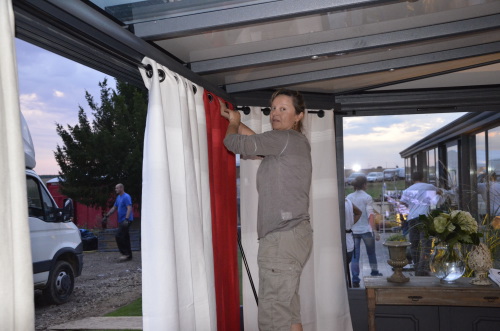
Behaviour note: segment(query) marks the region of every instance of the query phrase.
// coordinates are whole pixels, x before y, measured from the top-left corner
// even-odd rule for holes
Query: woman
[[[258,135],[240,121],[240,112],[227,109],[224,103],[220,102],[221,115],[230,121],[224,141],[226,148],[235,153],[247,156],[263,156],[262,161],[257,172],[258,208],[257,231],[259,239],[258,263],[259,267],[259,296],[258,317],[260,330],[302,330],[300,314],[300,302],[298,292],[301,272],[312,248],[312,232],[309,213],[309,194],[312,173],[311,150],[308,140],[301,132],[305,109],[305,105],[301,93],[282,89],[272,94],[270,119],[273,130]]]
[[[367,184],[367,180],[365,176],[357,176],[352,183],[355,191],[347,196],[350,201],[362,211],[362,215],[356,224],[353,225],[351,229],[354,237],[354,254],[351,262],[353,287],[358,288],[360,287],[360,280],[359,275],[360,271],[359,264],[361,239],[363,240],[367,252],[371,270],[371,276],[383,276],[378,270],[377,260],[375,250],[375,240],[380,240],[380,236],[376,230],[374,219],[373,202],[372,197],[365,192]]]

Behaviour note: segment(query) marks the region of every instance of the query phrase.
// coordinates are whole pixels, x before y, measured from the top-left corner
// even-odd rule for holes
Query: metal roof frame
[[[270,1],[261,0],[259,1],[244,1],[232,6],[224,5],[211,7],[211,10],[206,10],[202,12],[183,11],[174,14],[170,13],[170,5],[162,4],[146,8],[140,7],[135,9],[134,16],[147,17],[144,21],[130,24],[131,28],[138,37],[147,40],[155,40],[183,36],[208,30],[229,28],[238,25],[247,25],[325,12],[329,12],[394,2],[400,2],[400,0],[339,0],[335,1],[327,0],[292,0]]]
[[[401,157],[405,158],[409,157],[415,153],[421,151],[426,150],[432,147],[456,138],[456,137],[466,133],[473,133],[483,131],[500,124],[500,113],[496,111],[484,111],[482,112],[472,112],[465,115],[452,122],[429,135],[400,152]]]
[[[294,61],[302,59],[310,58],[314,56],[326,56],[338,54],[352,53],[374,48],[384,47],[389,48],[397,45],[417,42],[432,39],[469,34],[475,32],[500,28],[500,14],[497,14],[488,16],[416,28],[340,40],[274,50],[264,52],[252,53],[209,60],[190,62],[190,69],[199,74],[217,72],[232,69],[266,65],[283,62]]]
[[[220,86],[211,82],[211,77],[203,74],[222,72],[237,68],[250,68],[277,63],[292,63],[314,55],[335,54],[339,52],[355,53],[370,49],[383,49],[395,45],[405,45],[421,41],[436,40],[488,31],[500,31],[500,12],[496,12],[498,4],[484,8],[480,14],[484,14],[488,8],[494,8],[495,14],[428,26],[360,37],[287,48],[205,61],[184,63],[157,45],[142,38],[129,31],[129,26],[119,24],[103,11],[82,1],[48,0],[12,0],[16,17],[16,34],[20,38],[105,73],[139,86],[144,87],[138,68],[144,56],[149,57],[206,89],[235,104],[267,106],[269,96],[273,89],[286,86],[299,87],[303,84],[353,77],[373,73],[383,73],[393,69],[410,68],[462,59],[475,59],[451,68],[444,68],[438,71],[407,75],[403,78],[346,88],[338,93],[304,92],[309,107],[323,109],[339,108],[336,102],[346,95],[363,98],[364,91],[375,88],[444,74],[500,62],[500,41],[384,60],[367,62],[254,80],[245,80]],[[133,5],[131,10],[143,11],[144,22],[133,22],[133,27],[148,24],[157,28],[162,24],[177,25],[165,35],[170,37],[225,27],[278,20],[285,17],[302,17],[306,14],[321,13],[356,8],[363,8],[401,2],[394,0],[344,0],[340,1],[318,0],[305,1],[293,0],[242,0],[238,1],[223,1],[218,5],[207,4],[209,11],[184,11],[180,9],[174,14],[158,11],[154,15],[165,17],[159,22],[147,21],[152,9],[167,8],[163,4],[156,7],[141,8]],[[474,109],[481,110],[481,105],[475,103]],[[239,19],[243,11],[248,16]],[[382,107],[386,113],[392,111],[386,107]],[[193,19],[198,23],[191,27]],[[342,111],[347,111],[343,104]]]
[[[231,84],[227,84],[225,88],[228,93],[274,88],[282,86],[287,86],[336,78],[353,76],[363,74],[379,72],[435,63],[473,57],[487,54],[500,53],[500,41],[493,43],[466,47],[449,50],[406,57],[336,68],[322,70],[263,79]],[[364,86],[365,90],[377,87],[378,86]],[[453,71],[460,71],[467,68],[461,67]],[[491,63],[496,63],[500,62],[500,54],[499,59]],[[419,79],[423,76],[417,76],[413,79]],[[445,71],[434,74],[441,75]],[[390,84],[398,83],[398,81],[394,81]]]

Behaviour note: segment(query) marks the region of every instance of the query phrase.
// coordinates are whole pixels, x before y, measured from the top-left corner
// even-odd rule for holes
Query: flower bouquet
[[[435,244],[446,244],[451,247],[453,247],[457,244],[468,244],[479,245],[481,233],[478,233],[478,223],[469,212],[458,210],[454,210],[448,213],[438,210],[433,210],[427,215],[420,215],[418,227],[424,233],[427,238],[433,238],[436,240]]]
[[[479,245],[482,233],[478,233],[478,225],[476,221],[469,212],[458,210],[454,210],[447,213],[439,210],[435,210],[426,215],[419,215],[420,223],[416,226],[424,233],[425,237],[434,239],[435,246],[430,261],[430,268],[436,277],[440,279],[444,282],[452,282],[461,277],[465,271],[465,265],[460,248],[461,244]]]

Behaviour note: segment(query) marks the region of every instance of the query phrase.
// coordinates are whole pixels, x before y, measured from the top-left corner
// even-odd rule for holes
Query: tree
[[[74,126],[67,125],[67,130],[60,124],[56,123],[56,129],[63,142],[63,146],[58,145],[54,155],[61,170],[59,175],[62,179],[62,193],[85,205],[105,209],[109,208],[114,201],[114,188],[117,183],[124,183],[126,192],[131,195],[134,203],[141,204],[142,184],[142,166],[144,135],[147,112],[147,91],[139,89],[125,82],[117,81],[116,92],[108,87],[106,79],[99,83],[101,104],[97,104],[87,90],[85,96],[94,118],[91,125],[83,108],[79,106],[78,123]]]

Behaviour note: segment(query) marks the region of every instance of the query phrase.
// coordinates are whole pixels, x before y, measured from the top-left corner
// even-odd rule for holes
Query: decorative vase
[[[463,275],[465,271],[465,263],[463,259],[463,256],[458,246],[450,246],[446,243],[440,243],[434,247],[434,250],[431,256],[429,265],[432,272],[442,283],[453,283]]]
[[[386,262],[393,267],[394,273],[389,277],[387,277],[387,281],[395,283],[401,283],[408,282],[409,278],[405,276],[402,272],[404,266],[408,264],[408,261],[406,257],[406,253],[407,247],[412,244],[408,242],[394,241],[384,241],[384,246],[388,247],[390,259]]]
[[[480,243],[479,245],[474,247],[469,254],[468,259],[468,264],[470,268],[474,271],[476,277],[472,279],[470,283],[474,285],[490,285],[493,283],[489,280],[488,275],[489,269],[492,268],[493,263],[492,262],[491,254],[488,248],[485,243]]]

